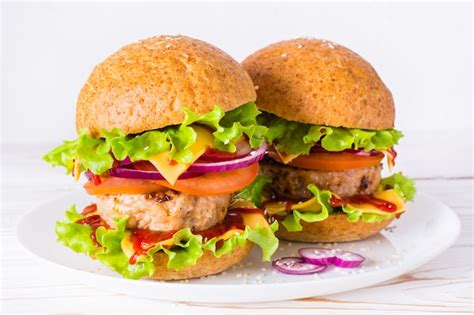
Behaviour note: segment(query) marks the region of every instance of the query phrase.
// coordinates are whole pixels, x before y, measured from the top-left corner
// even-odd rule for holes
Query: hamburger
[[[219,49],[202,41],[182,36],[160,36],[143,40],[123,47],[94,68],[78,97],[76,116],[77,138],[64,143],[45,155],[44,160],[52,165],[65,167],[67,172],[77,179],[83,174],[86,179],[83,189],[96,200],[79,212],[74,206],[66,212],[65,219],[57,222],[55,231],[59,242],[76,252],[88,255],[129,279],[149,278],[163,280],[174,280],[201,277],[221,272],[241,261],[255,244],[261,248],[263,260],[268,260],[279,245],[274,233],[277,224],[269,225],[262,211],[256,208],[241,191],[257,177],[259,166],[258,161],[263,157],[266,147],[264,136],[267,128],[257,123],[256,118],[260,113],[255,104],[256,95],[251,79],[236,61]]]
[[[364,239],[377,233],[406,211],[405,201],[413,199],[415,193],[414,182],[398,172],[387,178],[381,179],[382,161],[385,157],[390,168],[394,165],[396,154],[394,147],[403,135],[400,131],[394,129],[395,110],[392,95],[370,64],[351,50],[330,41],[302,38],[272,44],[247,57],[242,64],[251,77],[257,89],[257,106],[264,112],[257,120],[268,128],[266,139],[270,146],[268,156],[261,163],[261,173],[268,177],[269,187],[264,207],[268,215],[281,223],[277,234],[281,239],[312,242],[340,242]]]

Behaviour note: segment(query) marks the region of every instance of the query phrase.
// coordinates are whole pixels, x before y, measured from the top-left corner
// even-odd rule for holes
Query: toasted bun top
[[[346,48],[329,41],[302,38],[272,44],[256,52],[245,59],[242,64],[252,78],[257,89],[257,106],[263,110],[272,113],[285,119],[312,124],[351,128],[378,129],[394,128],[394,102],[390,92],[370,64],[357,54]]]
[[[253,83],[248,75],[237,62],[221,50],[205,42],[182,36],[159,36],[133,43],[122,48],[95,67],[81,91],[77,102],[76,125],[78,129],[87,128],[93,136],[101,136],[101,129],[121,128],[128,135],[181,123],[184,118],[183,109],[187,106],[191,111],[201,114],[211,111],[215,105],[221,106],[225,112],[255,100],[256,96]]]

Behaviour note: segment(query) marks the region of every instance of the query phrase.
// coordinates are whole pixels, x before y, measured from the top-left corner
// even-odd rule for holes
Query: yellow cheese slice
[[[379,190],[373,195],[377,198],[388,201],[396,205],[397,209],[396,212],[388,212],[381,210],[374,206],[370,204],[353,204],[349,203],[348,205],[353,208],[357,209],[365,213],[371,213],[383,215],[392,214],[396,214],[404,212],[406,208],[405,204],[402,198],[397,194],[395,190],[391,189],[387,190]],[[294,204],[291,206],[291,210],[306,211],[311,212],[309,211],[319,212],[321,208],[315,196],[307,201]],[[266,211],[270,214],[275,214],[286,211],[286,202],[283,202],[273,202],[265,203],[265,207]],[[336,197],[339,198],[336,194],[332,194]]]
[[[398,214],[404,212],[406,208],[405,204],[402,198],[397,194],[395,190],[391,189],[376,193],[374,196],[377,198],[388,201],[396,205],[397,209],[395,212],[388,212],[381,210],[374,206],[370,204],[353,204],[349,203],[348,205],[351,207],[361,211],[364,213],[370,213],[382,215],[392,214]]]
[[[133,246],[133,245],[130,240],[130,232],[127,232],[121,241],[121,246],[122,250],[129,259],[135,252]]]
[[[301,154],[292,154],[282,153],[277,150],[275,146],[275,150],[279,156],[283,164],[287,164],[300,155]]]
[[[247,200],[239,199],[233,201],[229,208],[231,209],[242,208],[255,208],[255,205],[251,202]]]
[[[130,241],[130,237],[131,233],[127,232],[124,237],[121,241],[121,247],[126,256],[129,258],[135,253],[132,242]],[[162,245],[166,247],[169,247],[173,245],[173,238],[172,238],[156,243]]]
[[[77,159],[75,159],[74,162],[72,172],[73,172],[73,176],[75,180],[75,181],[79,181],[81,173],[80,167],[81,165],[80,161]]]
[[[240,212],[241,215],[246,226],[250,226],[252,229],[258,226],[272,230],[271,229],[271,228],[267,221],[263,215],[259,213],[248,213]]]
[[[168,182],[172,185],[176,182],[180,175],[184,173],[199,157],[205,153],[208,148],[212,146],[214,140],[213,136],[211,132],[205,128],[198,126],[194,126],[192,127],[197,134],[196,142],[190,146],[189,150],[193,153],[193,158],[191,162],[186,164],[178,163],[174,161],[170,163],[171,162],[168,157],[168,151],[159,153],[149,158],[149,160]]]
[[[319,212],[321,209],[321,207],[316,198],[317,197],[314,197],[304,202],[299,202],[292,205],[291,206],[291,210],[297,210],[302,212],[307,211]],[[278,201],[274,202],[271,202],[265,203],[265,208],[269,214],[275,214],[286,211],[287,209],[287,205],[286,207],[287,202],[283,201]]]
[[[224,240],[224,241],[232,237],[243,233],[243,230],[237,229],[232,229],[230,230],[229,230],[223,234],[217,237],[217,241]]]

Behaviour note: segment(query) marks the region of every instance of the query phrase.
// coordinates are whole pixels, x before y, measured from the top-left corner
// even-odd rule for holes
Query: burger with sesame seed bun
[[[56,233],[59,242],[77,252],[90,256],[127,278],[135,279],[146,278],[165,280],[189,279],[218,273],[231,267],[245,258],[254,244],[261,248],[263,260],[269,260],[278,245],[278,240],[273,233],[277,223],[269,225],[262,211],[236,192],[241,191],[257,177],[259,162],[267,149],[264,137],[267,128],[257,123],[256,118],[261,112],[256,108],[254,86],[249,76],[236,61],[219,49],[202,41],[182,36],[159,36],[133,43],[122,48],[95,67],[81,91],[77,102],[76,121],[78,137],[71,141],[67,141],[44,156],[44,160],[54,166],[62,166],[77,179],[83,174],[87,179],[84,185],[85,191],[96,200],[79,212],[73,207],[66,212],[66,218],[56,223]]]
[[[313,242],[340,242],[364,239],[377,233],[406,211],[405,201],[413,199],[415,193],[414,182],[398,172],[387,178],[381,179],[382,162],[385,156],[390,169],[394,164],[396,155],[394,147],[402,136],[400,131],[393,129],[395,110],[392,95],[370,64],[351,50],[330,41],[302,38],[272,44],[254,53],[245,59],[242,64],[251,77],[257,89],[257,107],[264,112],[257,120],[268,128],[266,139],[270,146],[267,157],[260,163],[261,173],[268,178],[269,187],[264,205],[267,215],[281,223],[276,236],[289,240]]]

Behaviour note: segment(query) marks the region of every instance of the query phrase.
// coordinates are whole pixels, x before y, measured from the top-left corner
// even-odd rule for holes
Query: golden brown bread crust
[[[166,254],[159,252],[154,255],[155,274],[149,279],[160,280],[178,280],[196,278],[216,274],[228,269],[245,258],[253,247],[253,243],[247,241],[245,245],[241,247],[238,246],[234,251],[218,258],[216,258],[212,252],[205,250],[203,256],[198,261],[196,265],[187,267],[177,271],[166,267],[168,259]]]
[[[243,67],[250,75],[257,88],[257,106],[263,110],[289,120],[312,124],[378,130],[382,129],[393,128],[395,112],[392,95],[370,64],[357,54],[342,46],[329,41],[303,38],[274,43],[247,57],[242,63]]]
[[[284,226],[280,224],[280,229],[275,233],[278,238],[292,241],[311,242],[345,242],[365,239],[376,234],[391,223],[394,219],[391,219],[376,223],[367,223],[360,220],[354,223],[348,221],[346,215],[342,213],[331,214],[331,215],[323,221],[310,223],[303,221],[299,221],[303,227],[303,230],[298,232],[288,232]]]
[[[188,107],[191,111],[201,114],[211,111],[215,105],[220,105],[224,111],[228,111],[246,103],[255,100],[256,96],[253,83],[248,75],[237,62],[221,50],[205,42],[182,36],[159,36],[133,43],[122,48],[95,67],[81,91],[77,101],[76,122],[77,129],[88,128],[93,136],[101,136],[101,129],[121,128],[128,135],[181,123],[184,117],[183,108]]]

